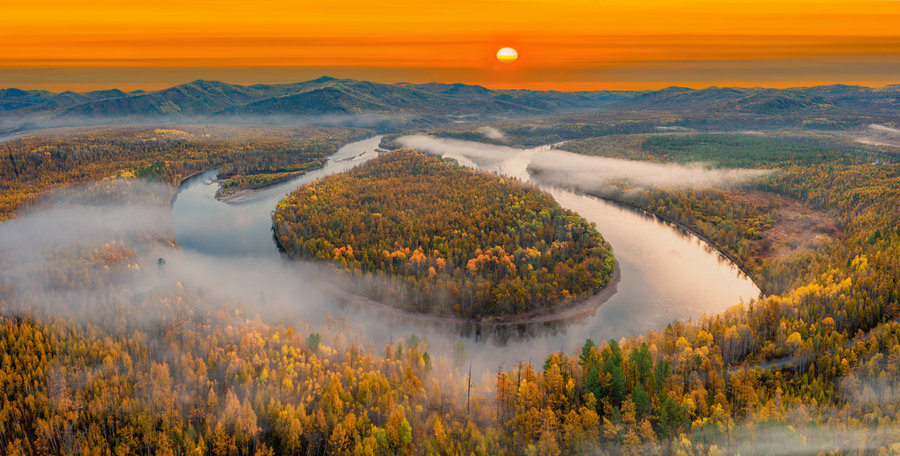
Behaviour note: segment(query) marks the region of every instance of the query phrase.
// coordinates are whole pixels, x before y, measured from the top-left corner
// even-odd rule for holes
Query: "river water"
[[[302,322],[313,331],[329,317],[346,320],[346,331],[378,347],[413,333],[427,340],[434,354],[448,354],[452,343],[463,340],[467,357],[476,370],[491,371],[502,365],[509,367],[519,360],[538,362],[552,351],[572,352],[589,337],[598,342],[662,327],[675,320],[685,320],[717,312],[759,296],[759,288],[733,264],[704,242],[675,226],[641,212],[589,196],[557,188],[544,188],[562,205],[594,223],[601,234],[611,245],[621,273],[616,293],[589,315],[563,322],[517,327],[496,332],[477,327],[442,327],[343,304],[296,262],[283,259],[275,246],[271,229],[271,214],[277,202],[296,187],[336,172],[342,172],[375,157],[380,136],[345,145],[319,170],[228,203],[215,200],[215,172],[206,172],[184,182],[173,203],[177,243],[183,248],[185,261],[215,263],[222,276],[215,286],[261,302],[257,307],[263,320]],[[431,140],[424,149],[431,153],[450,157],[465,165],[496,172],[528,181],[527,164],[537,155],[548,151],[547,147],[525,150],[506,149],[490,160],[467,157],[438,140]],[[413,144],[417,138],[400,138]]]

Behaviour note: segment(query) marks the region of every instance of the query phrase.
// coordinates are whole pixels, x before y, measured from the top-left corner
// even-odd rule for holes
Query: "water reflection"
[[[349,144],[330,157],[323,168],[311,171],[295,179],[256,191],[225,203],[214,199],[218,184],[214,182],[216,171],[210,171],[193,177],[182,184],[173,204],[173,214],[176,224],[176,242],[187,249],[218,256],[249,256],[278,257],[279,253],[272,239],[271,214],[277,202],[299,186],[332,174],[343,172],[376,156],[375,151],[382,137],[378,136]]]
[[[271,212],[278,200],[296,187],[335,172],[341,172],[374,157],[379,138],[372,138],[345,146],[323,168],[292,181],[256,193],[237,202],[223,203],[215,200],[214,173],[206,173],[184,183],[173,205],[178,243],[187,251],[215,260],[216,268],[234,267],[228,279],[209,285],[251,296],[265,294],[262,316],[283,323],[285,318],[306,322],[313,328],[332,318],[344,319],[354,333],[374,343],[374,348],[413,333],[429,341],[433,354],[449,354],[451,344],[462,338],[468,357],[476,369],[492,370],[502,363],[508,366],[520,360],[539,360],[551,352],[561,350],[572,352],[588,338],[603,340],[661,328],[675,320],[684,320],[722,311],[729,306],[758,297],[760,291],[738,268],[697,237],[646,213],[564,189],[544,188],[563,206],[593,222],[611,245],[621,273],[615,295],[577,319],[526,324],[448,323],[379,311],[356,298],[323,290],[322,281],[311,277],[297,263],[283,260],[272,241]],[[547,148],[521,151],[505,148],[492,156],[490,152],[474,157],[444,152],[439,141],[432,144],[430,152],[453,157],[463,164],[529,180],[527,168],[531,158]],[[254,271],[239,272],[250,266]],[[312,297],[331,296],[323,300]]]

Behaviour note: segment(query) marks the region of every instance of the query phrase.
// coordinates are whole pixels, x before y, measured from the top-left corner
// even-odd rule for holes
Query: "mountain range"
[[[300,83],[239,85],[215,81],[199,80],[156,91],[124,92],[116,89],[78,93],[70,91],[59,93],[38,90],[0,89],[0,131],[13,131],[48,125],[60,126],[99,122],[203,119],[207,121],[234,121],[261,118],[270,120],[304,118],[314,122],[368,122],[377,127],[425,124],[505,116],[530,116],[592,110],[631,111],[682,111],[729,112],[769,115],[794,114],[850,114],[857,113],[897,115],[900,104],[900,84],[880,88],[840,85],[785,89],[712,87],[704,89],[674,87],[653,91],[595,91],[573,92],[517,90],[492,90],[477,85],[432,83],[422,84],[401,83],[389,84],[324,77]]]

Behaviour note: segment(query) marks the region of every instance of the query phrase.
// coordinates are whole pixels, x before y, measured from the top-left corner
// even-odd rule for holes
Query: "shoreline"
[[[637,211],[645,215],[675,226],[686,233],[694,236],[703,241],[707,245],[713,249],[722,257],[727,260],[740,270],[740,272],[750,279],[760,291],[760,299],[767,296],[755,279],[746,269],[744,265],[730,254],[726,252],[705,235],[681,223],[650,211],[635,204],[622,200],[617,199],[594,192],[588,191],[572,186],[560,185],[556,183],[542,182],[543,184],[576,192],[587,196],[594,197],[630,210]],[[532,174],[533,177],[539,180],[537,175]]]
[[[288,176],[278,179],[273,180],[268,182],[234,190],[228,193],[223,193],[224,187],[221,185],[228,180],[219,178],[212,181],[219,184],[219,188],[216,192],[215,199],[219,201],[229,203],[251,196],[261,190],[284,183],[305,175],[309,172],[324,168],[326,161],[324,161],[318,166],[296,172]]]
[[[329,291],[345,301],[340,304],[357,306],[364,309],[377,311],[382,314],[404,319],[412,319],[425,323],[445,326],[456,325],[485,328],[506,328],[558,323],[573,320],[594,312],[615,294],[621,277],[621,272],[617,262],[609,281],[602,289],[571,306],[549,312],[534,311],[524,315],[474,320],[450,316],[431,315],[401,309],[367,297],[350,292],[333,283],[322,284]],[[288,256],[292,262],[296,260]]]
[[[621,274],[620,266],[617,260],[613,272],[607,284],[597,292],[568,306],[557,309],[533,311],[524,315],[495,317],[475,320],[459,317],[428,314],[401,309],[340,287],[336,281],[329,281],[322,285],[345,305],[353,305],[359,308],[372,310],[384,316],[407,319],[443,326],[464,326],[482,328],[510,328],[564,322],[576,319],[594,312],[617,292]],[[759,288],[754,279],[737,260],[720,248],[707,237],[689,227],[649,211],[636,205],[569,186],[551,185],[561,188],[568,188],[584,195],[597,198],[667,223],[684,233],[696,237],[719,254],[720,258],[727,260]],[[248,197],[265,188],[279,184],[284,181],[278,181],[239,190],[222,197],[216,194],[215,199],[222,202],[229,203]],[[272,227],[272,240],[284,257],[293,261],[298,261],[286,254]],[[190,178],[202,173],[202,171],[182,180],[181,186]],[[764,293],[760,290],[760,297],[765,297]]]
[[[717,252],[722,257],[726,259],[741,271],[742,274],[749,278],[760,291],[760,299],[767,296],[751,274],[746,269],[744,265],[740,261],[724,250],[703,234],[681,223],[664,216],[655,213],[633,204],[592,193],[583,193],[589,196],[595,197],[611,203],[623,206],[633,210],[638,210],[648,215],[670,224],[689,234],[694,236],[701,240]]]
[[[281,184],[304,175],[308,172],[305,171],[287,178],[266,183],[250,187],[239,189],[224,195],[220,194],[221,189],[221,184],[226,180],[217,178],[211,180],[212,182],[220,185],[214,197],[218,201],[226,203],[232,203],[243,198],[249,197],[258,192],[267,188]],[[188,181],[202,174],[212,171],[216,171],[217,167],[192,173],[184,177],[178,182],[175,185],[176,190],[171,202],[173,203],[181,189]],[[322,167],[310,169],[309,171],[314,171]]]
[[[178,183],[174,185],[175,189],[170,200],[170,206],[174,205],[174,203],[183,186],[189,181],[204,173],[215,170],[215,168],[207,170],[198,171],[191,174],[180,179]]]
[[[475,320],[449,316],[430,315],[401,309],[367,297],[350,292],[333,282],[323,283],[322,286],[337,296],[346,300],[345,304],[354,305],[365,309],[374,310],[399,318],[412,319],[428,323],[442,325],[462,325],[499,328],[504,327],[526,326],[562,322],[578,318],[595,311],[618,291],[618,284],[621,278],[621,271],[617,260],[608,282],[602,289],[571,306],[550,313],[533,311],[528,314],[517,316]],[[290,256],[280,243],[273,227],[273,241],[284,258],[290,261],[301,261]]]

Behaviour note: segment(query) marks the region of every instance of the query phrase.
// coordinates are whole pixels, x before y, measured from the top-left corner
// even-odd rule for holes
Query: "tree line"
[[[369,134],[369,130],[315,127],[265,128],[225,127],[183,127],[173,128],[123,127],[54,132],[25,137],[0,144],[0,221],[12,217],[18,208],[30,204],[41,193],[63,186],[114,177],[136,177],[178,184],[184,177],[217,167],[222,178],[234,178],[228,188],[257,185],[268,174],[304,172],[312,165],[320,166],[324,159],[344,144]]]

